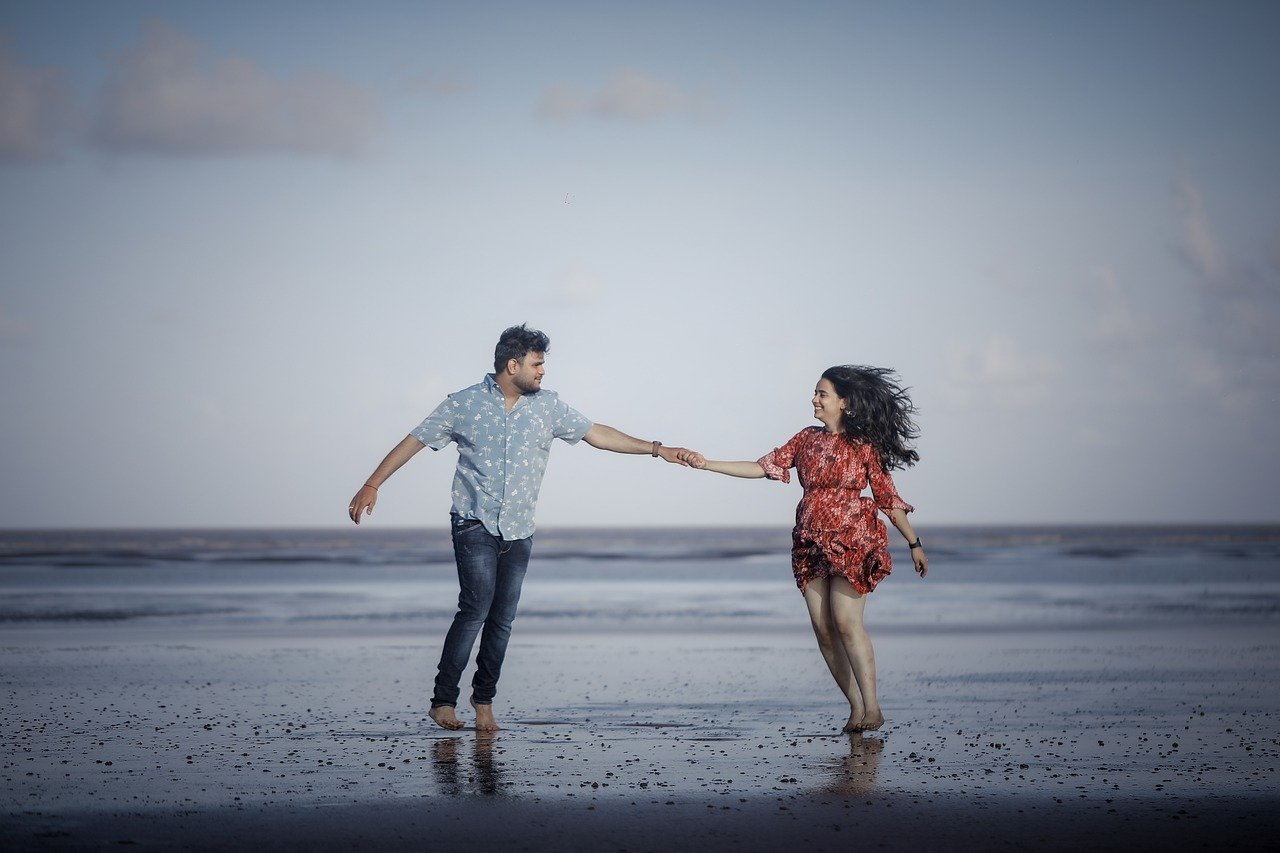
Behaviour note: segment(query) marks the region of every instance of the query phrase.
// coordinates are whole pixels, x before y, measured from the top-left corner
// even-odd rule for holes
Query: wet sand
[[[480,850],[765,850],[796,844],[815,849],[915,849],[1263,849],[1280,832],[1280,641],[1258,626],[1114,631],[945,631],[876,636],[885,729],[857,737],[838,733],[846,714],[805,631],[749,634],[674,632],[515,634],[496,707],[504,732],[442,731],[425,717],[439,637],[352,629],[346,632],[190,633],[98,626],[6,627],[0,637],[5,697],[1,847],[14,850],[175,849],[427,849],[440,842]]]

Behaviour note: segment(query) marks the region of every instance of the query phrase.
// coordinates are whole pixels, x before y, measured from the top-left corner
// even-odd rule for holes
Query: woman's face
[[[830,432],[842,432],[841,419],[844,411],[847,406],[847,401],[839,397],[833,385],[828,379],[824,378],[819,380],[813,394],[812,402],[814,409],[814,417],[824,424]]]

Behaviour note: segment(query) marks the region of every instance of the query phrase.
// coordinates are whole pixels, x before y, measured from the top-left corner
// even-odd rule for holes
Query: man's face
[[[542,378],[545,373],[545,354],[531,351],[518,363],[517,371],[512,381],[516,388],[523,394],[529,394],[540,390]]]

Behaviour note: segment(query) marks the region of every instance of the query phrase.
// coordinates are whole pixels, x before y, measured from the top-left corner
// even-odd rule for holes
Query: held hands
[[[665,461],[685,467],[693,467],[698,468],[705,464],[705,458],[701,453],[681,447],[658,446],[658,455]]]
[[[365,483],[351,500],[349,506],[349,516],[356,525],[360,524],[361,515],[371,515],[377,500],[378,491],[374,487]]]
[[[683,448],[672,448],[676,453],[676,458],[668,461],[675,461],[684,466],[699,469],[704,468],[706,464],[706,459],[701,453]]]

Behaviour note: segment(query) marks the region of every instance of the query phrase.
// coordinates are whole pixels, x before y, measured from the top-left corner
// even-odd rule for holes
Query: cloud
[[[412,95],[425,95],[435,97],[449,97],[469,93],[476,89],[475,84],[466,78],[447,74],[420,73],[418,74],[402,74],[399,85],[402,91]]]
[[[228,56],[209,64],[204,46],[170,25],[156,21],[143,26],[140,42],[113,60],[98,98],[89,142],[111,152],[160,154],[174,156],[228,156],[276,153],[345,157],[357,155],[367,147],[380,123],[377,107],[371,96],[354,84],[313,71],[291,79],[279,79],[249,59]]]
[[[1026,351],[1006,335],[993,335],[984,340],[960,342],[952,346],[947,355],[947,365],[951,381],[948,390],[957,401],[966,404],[980,398],[1004,407],[1021,407],[1037,403],[1047,398],[1050,391],[1050,383],[1059,372],[1057,364],[1051,357]]]
[[[1001,336],[994,336],[969,350],[971,374],[978,382],[1010,384],[1041,380],[1052,376],[1055,371],[1052,360],[1046,357],[1029,355],[1020,349],[1011,339]]]
[[[37,160],[50,158],[56,154],[63,136],[75,124],[75,105],[65,73],[59,69],[32,69],[21,65],[7,37],[0,36],[0,160]]]
[[[1089,269],[1082,292],[1090,312],[1083,327],[1084,338],[1097,347],[1105,380],[1094,388],[1093,395],[1131,402],[1153,402],[1190,408],[1209,408],[1220,414],[1247,418],[1280,401],[1280,268],[1273,259],[1274,245],[1260,244],[1252,261],[1241,261],[1245,254],[1227,252],[1218,238],[1202,192],[1183,164],[1174,179],[1171,210],[1174,233],[1172,251],[1189,272],[1190,300],[1187,310],[1136,311],[1130,290],[1111,267],[1100,265]],[[1182,307],[1182,298],[1170,303]]]
[[[1110,267],[1098,266],[1089,271],[1087,289],[1093,300],[1094,314],[1086,330],[1087,336],[1098,343],[1123,347],[1142,345],[1148,341],[1152,331],[1148,326],[1140,322],[1131,307],[1128,295],[1119,283],[1116,273]]]
[[[1225,256],[1218,243],[1198,186],[1193,183],[1184,165],[1179,171],[1174,187],[1179,253],[1193,274],[1193,284],[1200,308],[1194,341],[1188,343],[1188,352],[1195,352],[1187,371],[1192,384],[1214,395],[1224,405],[1235,411],[1243,411],[1256,401],[1273,400],[1280,391],[1280,271],[1268,256],[1273,247],[1261,246],[1255,261],[1243,261]]]
[[[1179,227],[1179,246],[1184,258],[1206,282],[1218,282],[1223,276],[1218,249],[1211,230],[1200,192],[1187,176],[1185,167],[1180,169],[1175,181],[1175,206]]]
[[[615,73],[599,91],[584,94],[573,86],[556,86],[545,91],[535,109],[535,115],[544,120],[565,122],[588,118],[610,121],[651,122],[671,118],[707,118],[715,113],[714,104],[706,93],[685,91],[671,85],[657,81],[636,70],[625,69]]]

